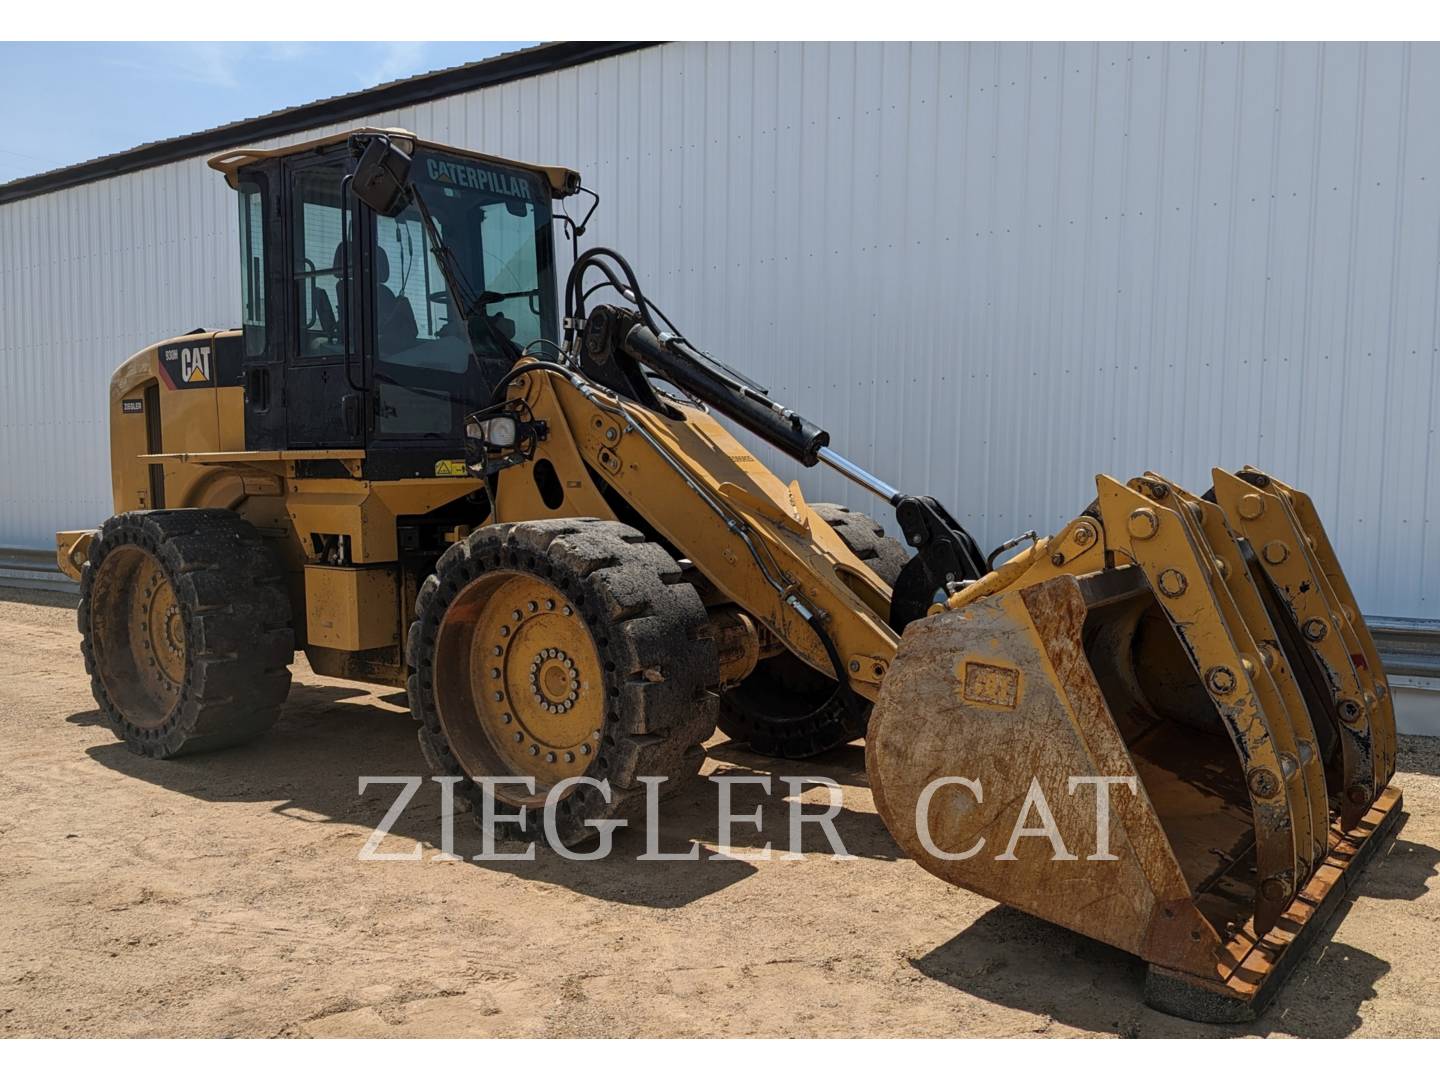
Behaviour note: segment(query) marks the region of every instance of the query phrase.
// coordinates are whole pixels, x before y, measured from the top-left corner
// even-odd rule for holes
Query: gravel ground
[[[0,735],[7,747],[0,786],[0,1034],[42,1036],[920,1036],[1440,1035],[1439,899],[1431,884],[1440,862],[1440,740],[1403,738],[1400,777],[1410,819],[1363,878],[1350,912],[1309,954],[1262,1023],[1213,1029],[1160,1015],[1141,1004],[1142,964],[1127,955],[938,882],[901,857],[872,808],[859,747],[846,747],[799,770],[737,751],[717,737],[707,769],[737,775],[829,774],[847,787],[838,829],[854,860],[842,862],[814,852],[794,861],[635,862],[643,837],[617,837],[615,857],[598,863],[433,861],[440,839],[438,789],[425,785],[380,851],[423,845],[422,861],[361,862],[356,855],[393,798],[394,786],[357,794],[357,775],[425,773],[402,694],[317,677],[299,660],[294,691],[279,726],[254,745],[219,754],[159,763],[128,754],[99,720],[80,661],[72,598],[0,589]],[[698,839],[708,855],[717,842],[717,787],[700,783],[672,803],[661,835],[667,851]],[[737,789],[736,812],[764,808],[764,835],[781,855],[788,849],[784,787]],[[479,852],[479,831],[457,820],[455,850]]]

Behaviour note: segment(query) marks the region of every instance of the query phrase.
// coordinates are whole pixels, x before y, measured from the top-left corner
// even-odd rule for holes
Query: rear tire
[[[754,752],[767,756],[796,759],[811,757],[865,735],[871,704],[857,700],[859,715],[842,699],[834,699],[836,682],[788,652],[759,661],[754,671],[739,685],[722,694],[718,728],[734,741],[747,743]],[[850,550],[892,588],[909,555],[898,540],[887,536],[882,526],[869,516],[839,504],[813,503],[809,507],[831,526]]]
[[[137,754],[160,759],[231,746],[256,737],[274,723],[288,694],[294,650],[290,606],[280,570],[259,534],[239,514],[219,509],[182,509],[124,513],[106,521],[83,569],[77,620],[94,697],[110,728]]]
[[[463,777],[454,791],[480,818],[482,791],[470,778],[481,775],[534,777],[534,797],[518,786],[496,787],[495,801],[526,808],[525,823],[495,822],[493,832],[497,840],[546,842],[541,809],[550,788],[574,776],[608,782],[608,796],[591,783],[572,786],[555,806],[557,838],[569,846],[596,832],[587,822],[636,815],[646,805],[641,776],[666,776],[665,794],[697,775],[717,717],[719,668],[705,607],[673,557],[634,528],[614,521],[560,519],[485,527],[448,549],[420,590],[407,644],[409,706],[421,723],[419,739],[428,763],[443,775]]]
[[[899,540],[886,535],[884,528],[870,516],[839,504],[819,503],[810,506],[823,520],[832,526],[852,553],[860,559],[889,586],[893,587],[909,557],[907,550]]]

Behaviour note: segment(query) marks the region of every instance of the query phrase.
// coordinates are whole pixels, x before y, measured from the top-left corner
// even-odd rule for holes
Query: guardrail
[[[1440,620],[1432,620],[1377,616],[1366,616],[1388,676],[1440,680]],[[60,572],[54,563],[54,551],[0,547],[0,585],[74,593],[78,591],[78,585]]]
[[[55,551],[0,547],[0,586],[72,593],[78,593],[78,584],[60,572],[55,564]]]

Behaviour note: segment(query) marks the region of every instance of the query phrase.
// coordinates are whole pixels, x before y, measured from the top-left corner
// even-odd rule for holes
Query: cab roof
[[[401,149],[411,154],[418,147],[461,155],[542,174],[547,178],[553,198],[563,198],[579,191],[580,176],[577,171],[561,166],[540,165],[498,157],[459,147],[422,140],[412,132],[401,128],[361,127],[296,144],[273,148],[243,148],[227,151],[209,158],[207,164],[224,175],[232,189],[238,186],[237,174],[240,169],[264,161],[278,159],[317,148],[345,143],[354,135],[386,135]]]

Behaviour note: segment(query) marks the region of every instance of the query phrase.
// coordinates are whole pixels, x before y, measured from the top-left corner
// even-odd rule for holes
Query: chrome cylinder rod
[[[892,504],[901,493],[863,468],[851,462],[826,446],[820,448],[817,455],[818,459],[855,483],[881,498]]]

